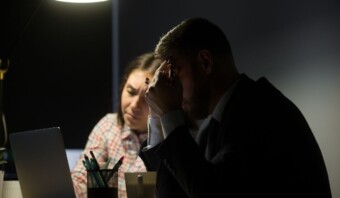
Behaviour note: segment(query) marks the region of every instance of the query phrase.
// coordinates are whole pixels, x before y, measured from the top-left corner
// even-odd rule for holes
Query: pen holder
[[[87,192],[88,198],[118,198],[118,188],[117,190],[118,182],[118,176],[117,171],[115,171],[111,169],[103,169],[101,170],[88,170],[87,173]]]

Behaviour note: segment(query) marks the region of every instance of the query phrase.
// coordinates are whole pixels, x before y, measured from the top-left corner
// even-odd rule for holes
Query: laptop
[[[9,140],[12,148],[13,158],[16,168],[18,178],[23,198],[76,198],[67,159],[62,135],[59,127],[53,127],[51,128],[47,128],[13,133],[9,134]]]

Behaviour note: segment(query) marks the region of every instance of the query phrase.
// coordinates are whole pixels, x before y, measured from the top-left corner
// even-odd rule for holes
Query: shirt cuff
[[[181,110],[175,110],[167,113],[162,116],[161,117],[161,124],[162,126],[164,139],[168,136],[169,136],[172,131],[178,127],[181,126],[185,125],[185,119],[184,112]]]
[[[164,140],[160,119],[161,118],[153,117],[149,116],[148,119],[148,147],[152,147],[158,144]]]

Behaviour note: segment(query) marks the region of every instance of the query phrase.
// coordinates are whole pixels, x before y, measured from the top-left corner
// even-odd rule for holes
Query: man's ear
[[[200,65],[201,65],[203,70],[206,74],[210,74],[212,70],[213,60],[212,53],[211,55],[210,51],[203,49],[198,52],[198,61]]]

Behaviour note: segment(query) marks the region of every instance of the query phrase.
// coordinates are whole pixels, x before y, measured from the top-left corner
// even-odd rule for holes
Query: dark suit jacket
[[[186,127],[178,127],[160,144],[150,149],[142,151],[140,155],[150,171],[158,170],[157,183],[157,197],[163,198],[198,197],[230,197],[235,198],[264,197],[269,198],[280,197],[290,198],[294,197],[319,198],[331,198],[328,176],[322,154],[316,141],[303,115],[296,106],[263,77],[255,82],[242,73],[239,83],[235,89],[225,110],[219,127],[212,138],[207,141],[214,148],[211,156],[204,157],[204,151],[205,145],[198,145],[189,133]]]

